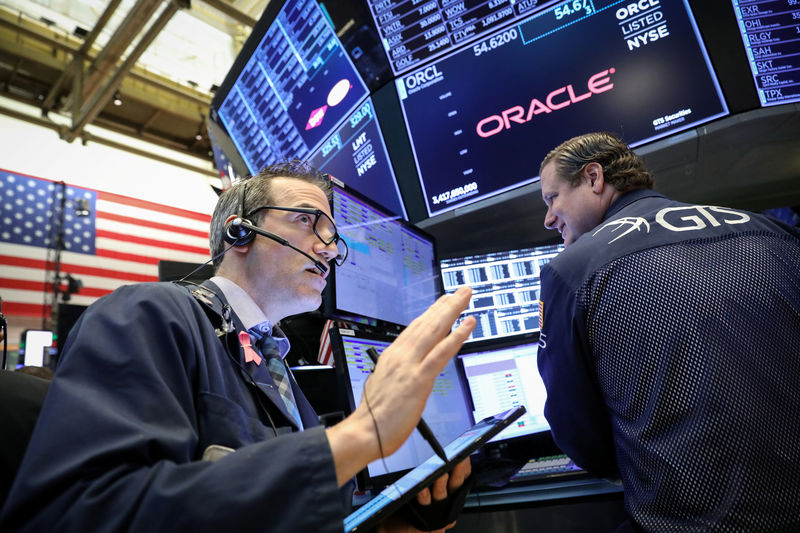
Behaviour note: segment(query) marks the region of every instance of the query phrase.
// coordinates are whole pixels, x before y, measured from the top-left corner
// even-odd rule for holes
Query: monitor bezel
[[[334,327],[329,330],[329,335],[337,381],[340,385],[340,405],[346,409],[345,416],[352,414],[357,407],[352,391],[350,378],[344,350],[344,344],[342,330],[353,331],[354,335],[344,335],[347,336],[387,342],[391,343],[397,338],[398,334],[377,329],[359,329]],[[411,469],[408,469],[380,476],[370,476],[367,466],[356,474],[356,482],[359,490],[366,490],[383,487],[397,480]]]

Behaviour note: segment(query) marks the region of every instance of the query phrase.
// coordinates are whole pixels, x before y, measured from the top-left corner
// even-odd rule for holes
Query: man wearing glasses
[[[347,254],[346,244],[339,237],[330,212],[331,187],[326,177],[300,163],[272,166],[222,194],[212,217],[210,239],[216,275],[201,286],[153,283],[123,287],[89,307],[70,334],[54,380],[0,522],[0,531],[242,531],[341,532],[352,491],[349,480],[370,462],[397,450],[417,423],[436,376],[472,331],[475,321],[467,320],[450,334],[450,327],[471,298],[469,289],[441,299],[403,332],[382,356],[363,393],[368,402],[331,429],[318,426],[316,416],[283,362],[289,343],[275,324],[285,317],[318,308],[331,261],[342,264]],[[421,495],[420,504],[442,499],[462,484],[470,469],[467,460]],[[388,527],[413,532],[409,525],[394,523]]]

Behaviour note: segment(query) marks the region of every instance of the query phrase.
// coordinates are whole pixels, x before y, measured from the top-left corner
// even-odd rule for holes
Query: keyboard
[[[527,482],[557,476],[581,473],[585,472],[573,462],[568,456],[561,454],[530,459],[526,464],[509,479],[509,483]]]

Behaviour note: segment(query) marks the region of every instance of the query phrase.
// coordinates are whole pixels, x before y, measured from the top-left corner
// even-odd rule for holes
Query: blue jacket
[[[256,365],[246,362],[235,334],[243,328],[236,315],[230,317],[234,331],[216,335],[222,326],[219,314],[226,302],[213,283],[206,283],[219,297],[195,299],[185,288],[168,282],[125,286],[89,307],[70,334],[24,460],[0,520],[0,531],[141,531],[145,532],[296,531],[341,533],[353,486],[338,488],[334,464],[328,441],[311,407],[294,381],[293,390],[306,431],[299,431],[287,417],[280,396],[267,374],[255,377]],[[237,450],[213,462],[201,458],[211,444]]]
[[[794,229],[761,215],[727,208],[676,203],[648,189],[627,193],[613,203],[600,226],[585,234],[542,269],[541,309],[543,314],[538,363],[548,394],[545,412],[557,444],[578,464],[601,475],[620,474],[625,490],[626,508],[637,526],[654,531],[756,531],[800,527],[800,336],[800,234]]]

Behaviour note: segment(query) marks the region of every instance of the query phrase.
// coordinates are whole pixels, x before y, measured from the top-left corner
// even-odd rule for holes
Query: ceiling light
[[[121,97],[118,91],[117,90],[114,94],[113,99],[113,104],[116,106],[121,106],[123,102],[122,101]]]

